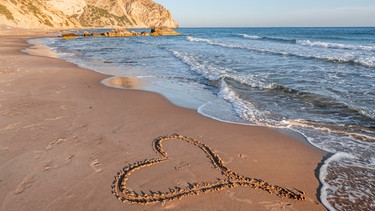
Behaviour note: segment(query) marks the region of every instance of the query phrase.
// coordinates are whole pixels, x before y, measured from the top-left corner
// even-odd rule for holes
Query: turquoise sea
[[[321,183],[320,198],[323,204],[330,210],[375,210],[375,28],[179,28],[180,36],[113,38],[81,38],[65,41],[60,38],[44,38],[39,40],[63,59],[105,74],[138,78],[146,81],[143,89],[162,93],[177,105],[195,109],[202,114],[218,120],[246,124],[252,124],[291,129],[303,134],[311,144],[331,153],[318,172]],[[139,32],[143,29],[133,29]]]

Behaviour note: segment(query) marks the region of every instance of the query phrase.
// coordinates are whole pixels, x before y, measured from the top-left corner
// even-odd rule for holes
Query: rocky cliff
[[[178,27],[177,22],[173,20],[170,12],[161,5],[156,3],[151,0],[0,0],[0,23],[5,25],[24,28],[70,28],[93,27],[147,27],[162,26],[174,28]]]

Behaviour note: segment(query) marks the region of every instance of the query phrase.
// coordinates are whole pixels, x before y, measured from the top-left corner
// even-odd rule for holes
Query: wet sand
[[[222,123],[200,115],[196,111],[175,106],[159,94],[131,89],[120,89],[104,86],[101,81],[109,77],[54,58],[25,54],[20,51],[31,46],[24,41],[30,36],[23,37],[0,37],[0,210],[185,210],[326,210],[317,197],[319,185],[316,172],[326,153],[315,148],[303,141],[270,128]],[[112,80],[115,85],[128,88],[139,84],[124,78]],[[278,187],[305,198],[292,199],[279,191]],[[164,141],[161,148],[157,143],[165,139],[170,141]],[[179,198],[178,191],[185,193]]]

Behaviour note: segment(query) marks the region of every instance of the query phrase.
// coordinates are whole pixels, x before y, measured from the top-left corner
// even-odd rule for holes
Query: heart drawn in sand
[[[228,169],[224,164],[219,156],[210,148],[204,144],[191,138],[176,134],[172,134],[167,136],[161,136],[153,140],[153,148],[156,153],[160,155],[160,158],[140,161],[128,166],[124,167],[122,171],[118,172],[112,185],[112,192],[120,201],[145,205],[150,203],[172,201],[170,200],[180,199],[187,196],[196,195],[200,193],[208,193],[241,186],[246,186],[251,188],[264,190],[272,194],[273,193],[282,198],[288,198],[296,200],[305,200],[305,193],[296,189],[292,190],[275,185],[272,185],[260,179],[256,179],[242,176]],[[170,192],[150,191],[153,194],[147,194],[142,191],[139,193],[132,191],[127,188],[127,181],[129,177],[133,172],[171,159],[163,149],[162,145],[163,141],[183,141],[196,146],[206,154],[214,168],[220,170],[222,175],[226,178],[212,183],[207,182],[195,183],[183,188],[169,188]]]

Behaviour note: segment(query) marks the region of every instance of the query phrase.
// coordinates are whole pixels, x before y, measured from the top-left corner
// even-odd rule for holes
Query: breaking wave
[[[315,54],[308,51],[303,52],[290,50],[291,49],[269,49],[257,47],[248,46],[232,44],[222,42],[209,39],[197,38],[189,36],[188,35],[187,40],[191,42],[204,42],[211,45],[219,46],[227,48],[236,49],[242,49],[246,50],[260,53],[264,53],[282,56],[289,56],[302,58],[307,59],[314,59],[327,62],[335,63],[339,63],[351,65],[359,65],[371,68],[375,67],[375,56],[366,57],[362,57],[351,54],[340,55],[326,54]]]

